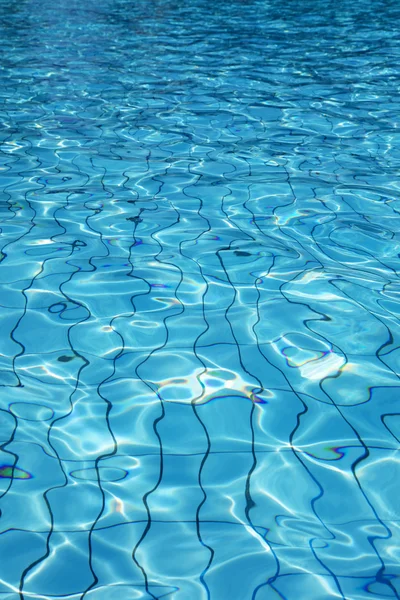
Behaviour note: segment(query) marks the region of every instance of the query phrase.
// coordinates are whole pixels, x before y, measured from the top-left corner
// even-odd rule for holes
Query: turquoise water
[[[248,0],[130,1],[1,0],[0,147],[1,237],[0,600],[153,600],[358,600],[400,598],[399,468],[400,168],[400,5],[395,1]]]

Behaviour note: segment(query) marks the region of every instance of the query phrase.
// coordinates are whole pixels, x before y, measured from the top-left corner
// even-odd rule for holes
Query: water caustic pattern
[[[1,0],[0,143],[1,237],[0,600],[145,600],[167,598],[182,600],[356,600],[400,598],[399,466],[400,220],[399,4],[395,1],[363,2],[198,0],[66,1]]]

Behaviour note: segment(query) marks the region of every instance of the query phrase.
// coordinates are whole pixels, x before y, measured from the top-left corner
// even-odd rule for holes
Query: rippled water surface
[[[1,243],[0,600],[145,600],[167,598],[182,600],[356,600],[400,598],[399,436],[400,252],[400,5],[397,1],[247,0],[138,0],[66,1],[0,0],[0,179]]]

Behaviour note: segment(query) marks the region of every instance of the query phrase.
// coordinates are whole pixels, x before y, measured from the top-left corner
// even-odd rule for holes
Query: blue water
[[[284,0],[137,0],[59,0],[0,0],[0,171],[1,229],[0,600],[153,600],[358,600],[400,598],[399,412],[400,302],[400,4],[396,1]]]

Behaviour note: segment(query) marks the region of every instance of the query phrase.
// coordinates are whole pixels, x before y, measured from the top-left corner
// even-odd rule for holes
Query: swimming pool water
[[[399,3],[392,1],[177,0],[31,1],[1,0],[0,143],[1,236],[0,600],[145,600],[167,598],[182,600],[356,600],[400,598],[399,486],[400,198]]]

